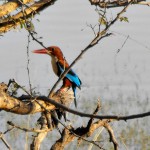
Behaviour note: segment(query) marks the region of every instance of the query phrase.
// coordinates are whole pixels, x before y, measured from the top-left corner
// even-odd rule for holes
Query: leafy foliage
[[[121,22],[125,21],[123,22],[129,22],[128,18],[123,16],[124,17],[121,17],[119,18]]]

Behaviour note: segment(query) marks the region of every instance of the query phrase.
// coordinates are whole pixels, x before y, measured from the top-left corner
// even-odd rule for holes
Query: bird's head
[[[33,53],[42,54],[47,54],[51,56],[57,57],[58,59],[62,59],[63,58],[63,54],[60,48],[56,46],[49,46],[51,47],[47,47],[47,49],[44,49],[34,50]]]

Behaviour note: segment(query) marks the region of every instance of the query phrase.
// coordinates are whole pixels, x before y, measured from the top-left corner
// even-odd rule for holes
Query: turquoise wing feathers
[[[72,69],[66,74],[66,76],[67,78],[79,88],[80,88],[80,87],[82,83],[80,79],[79,78]],[[63,73],[65,71],[64,68],[65,67],[61,67],[63,66],[59,63],[58,62],[58,66],[59,68],[61,73]]]

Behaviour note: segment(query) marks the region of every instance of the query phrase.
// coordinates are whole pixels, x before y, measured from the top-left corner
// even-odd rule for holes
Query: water
[[[150,70],[149,66],[150,60],[150,48],[149,44],[150,34],[149,26],[150,26],[149,16],[150,12],[149,7],[145,6],[131,6],[127,12],[123,16],[128,17],[130,23],[118,22],[109,30],[113,33],[113,35],[103,40],[97,45],[88,51],[77,64],[73,67],[83,82],[82,90],[78,92],[78,109],[90,113],[95,109],[97,100],[99,97],[101,99],[102,107],[101,113],[105,115],[109,114],[122,115],[126,115],[146,112],[149,111],[149,99],[150,95],[149,91],[150,87]],[[70,63],[74,60],[81,50],[87,46],[94,36],[93,31],[87,25],[94,25],[98,23],[98,16],[95,10],[95,7],[90,5],[88,1],[72,0],[67,0],[65,1],[58,1],[52,6],[44,11],[34,19],[35,29],[38,34],[38,37],[43,37],[42,41],[45,46],[54,45],[61,47],[66,58]],[[15,78],[17,82],[28,87],[27,64],[27,37],[28,33],[24,30],[18,29],[7,33],[0,40],[1,47],[0,48],[1,53],[0,66],[1,72],[0,77],[0,81],[7,83],[10,78]],[[150,135],[149,131],[150,121],[148,117],[147,118],[128,121],[127,123],[122,121],[113,123],[113,128],[121,149],[142,149],[148,149],[150,145],[149,139]],[[30,73],[32,86],[37,88],[36,90],[41,92],[42,94],[46,94],[56,81],[57,77],[52,73],[52,69],[50,66],[50,58],[47,56],[33,54],[31,51],[42,47],[34,41],[31,41],[30,45]],[[15,120],[16,123],[22,125],[26,125],[26,117],[13,115],[14,114],[9,115],[3,111],[1,114],[1,132],[6,130],[6,120]],[[44,149],[49,149],[49,139],[42,144]],[[115,12],[121,9],[116,9],[108,10],[113,19]],[[87,119],[81,119],[76,117],[79,122],[76,126],[83,123],[85,124]],[[126,39],[128,35],[130,36],[125,45],[117,55],[117,53]],[[17,142],[13,149],[25,148],[23,144],[21,148]],[[15,139],[19,139],[21,131],[16,134]],[[25,136],[23,132],[21,135],[22,140]],[[0,148],[4,148],[4,144],[0,144]],[[6,135],[9,142],[12,141]],[[39,23],[36,19],[40,19]],[[21,117],[23,123],[20,122]],[[83,148],[87,148],[87,144]],[[55,142],[55,139],[50,140]]]

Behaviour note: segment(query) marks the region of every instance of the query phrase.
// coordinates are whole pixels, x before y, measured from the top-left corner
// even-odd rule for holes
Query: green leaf
[[[35,19],[39,22],[41,21],[39,19]]]
[[[129,22],[128,18],[126,17],[121,17],[119,18],[121,22],[124,21],[125,22]]]
[[[104,17],[100,17],[99,19],[99,23],[102,25],[105,25],[106,27],[107,23],[107,22]]]
[[[23,27],[23,22],[20,20],[19,19],[20,25],[21,30]]]

